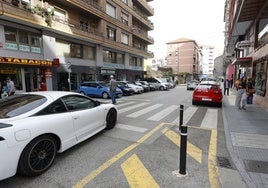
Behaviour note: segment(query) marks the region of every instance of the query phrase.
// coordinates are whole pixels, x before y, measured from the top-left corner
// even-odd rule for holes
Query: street
[[[221,108],[209,106],[192,106],[191,101],[192,91],[187,91],[185,86],[178,86],[168,91],[155,91],[117,99],[118,114],[118,122],[115,128],[111,130],[102,132],[80,144],[63,153],[58,155],[53,166],[45,173],[38,177],[29,178],[16,176],[0,182],[0,188],[45,187],[49,187],[53,188],[62,187],[66,188],[93,187],[101,188],[108,187],[166,187],[170,188],[179,187],[218,187],[219,183],[216,168],[229,169],[233,168],[230,157],[226,148]],[[186,168],[187,174],[181,177],[178,175],[180,155],[180,136],[178,128],[180,105],[184,105],[184,124],[188,124],[188,134]],[[99,99],[105,102],[112,102],[109,100]]]

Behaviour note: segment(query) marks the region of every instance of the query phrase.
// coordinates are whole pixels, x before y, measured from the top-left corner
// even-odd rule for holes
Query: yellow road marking
[[[216,162],[217,146],[217,131],[215,130],[211,130],[211,134],[210,143],[208,154],[208,170],[210,186],[212,188],[218,188],[220,187],[219,176],[219,175]]]
[[[191,143],[187,141],[187,153],[197,161],[201,164],[202,162],[202,150],[196,146]],[[180,147],[180,135],[179,135],[173,131],[166,127],[166,128],[162,130],[162,134],[163,132],[164,134],[168,138],[179,147]]]
[[[81,188],[83,187],[97,176],[121,158],[129,152],[135,148],[147,139],[158,130],[164,126],[165,125],[169,125],[166,123],[161,123],[156,127],[142,137],[135,143],[129,146],[107,161],[89,174],[81,180],[74,185],[73,188]]]
[[[139,159],[137,155],[135,154],[134,154],[129,158],[126,161],[120,165],[126,177],[131,188],[152,188],[150,187],[156,188],[160,188],[159,186],[146,168]]]

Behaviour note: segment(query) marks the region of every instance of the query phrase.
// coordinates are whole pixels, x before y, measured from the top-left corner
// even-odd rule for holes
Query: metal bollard
[[[186,173],[186,164],[187,148],[187,125],[181,125],[180,133],[181,137],[180,155],[180,166],[179,173],[183,175],[187,174]]]
[[[183,123],[183,115],[184,105],[180,105],[180,117],[179,126],[179,130],[181,130],[181,126]]]

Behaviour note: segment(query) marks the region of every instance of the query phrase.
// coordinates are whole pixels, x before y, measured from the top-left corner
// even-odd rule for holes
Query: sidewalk
[[[223,114],[224,126],[226,138],[226,144],[234,164],[238,171],[242,177],[246,185],[250,188],[261,188],[268,187],[268,110],[260,107],[254,104],[247,106],[246,110],[240,110],[235,107],[236,90],[231,89],[229,96],[225,95],[223,98]],[[239,187],[234,182],[234,187]]]

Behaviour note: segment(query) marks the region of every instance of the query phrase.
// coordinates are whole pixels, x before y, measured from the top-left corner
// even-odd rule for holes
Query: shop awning
[[[240,65],[242,67],[247,67],[251,66],[252,61],[252,57],[241,57],[243,58],[238,58],[233,61],[232,64],[233,65]]]

